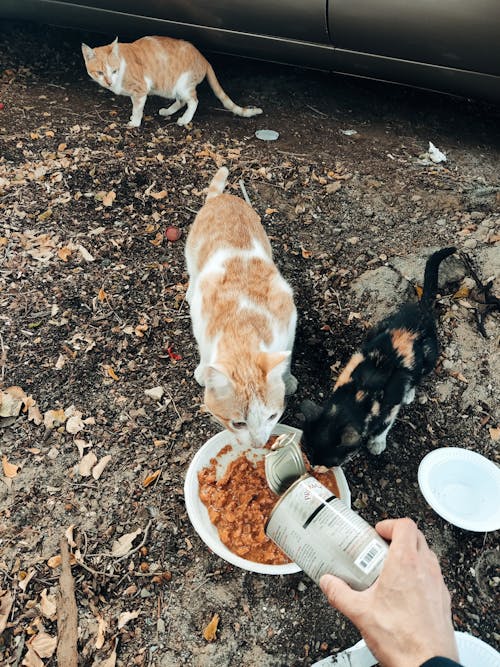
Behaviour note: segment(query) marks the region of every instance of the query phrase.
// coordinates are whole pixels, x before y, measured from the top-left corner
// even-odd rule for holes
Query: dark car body
[[[116,34],[122,38],[151,34],[160,34],[187,39],[201,49],[373,78],[467,96],[500,101],[500,0],[139,0],[0,0],[0,17],[31,20]]]

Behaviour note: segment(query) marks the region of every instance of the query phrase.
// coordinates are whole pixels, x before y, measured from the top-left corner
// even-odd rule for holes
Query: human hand
[[[359,592],[353,590],[339,578],[328,574],[321,578],[320,585],[330,604],[344,614],[357,626],[370,650],[384,667],[418,667],[431,657],[440,656],[458,660],[457,651],[451,617],[450,595],[443,579],[437,557],[429,548],[424,536],[411,519],[384,520],[374,527],[384,539],[392,541],[381,573],[376,582],[367,590]]]

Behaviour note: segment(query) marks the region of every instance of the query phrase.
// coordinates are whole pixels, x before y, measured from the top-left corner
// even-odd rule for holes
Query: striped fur
[[[100,85],[119,95],[125,95],[131,97],[133,108],[129,126],[134,127],[140,126],[143,114],[143,109],[148,95],[157,95],[175,101],[169,107],[160,109],[159,114],[163,116],[170,116],[185,106],[188,107],[176,123],[182,126],[187,125],[192,119],[198,104],[196,87],[206,77],[214,93],[226,108],[236,115],[248,117],[263,113],[260,108],[241,107],[233,102],[224,91],[217,79],[212,67],[197,49],[188,42],[167,37],[147,36],[130,43],[119,43],[116,38],[111,44],[93,49],[82,43],[82,50],[88,74]]]

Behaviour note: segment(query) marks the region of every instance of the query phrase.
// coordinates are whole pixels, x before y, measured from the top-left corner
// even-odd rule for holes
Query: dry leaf
[[[301,247],[301,252],[302,256],[304,259],[308,259],[312,257],[312,251],[308,250],[303,247]]]
[[[13,601],[13,597],[10,591],[0,591],[0,637],[7,624],[9,615],[12,607]]]
[[[150,486],[160,475],[161,473],[161,469],[159,469],[154,472],[150,474],[145,478],[143,482],[143,486],[146,487]]]
[[[266,208],[265,213],[269,215],[273,214],[278,212],[278,209],[270,208]]]
[[[164,394],[164,390],[162,386],[158,386],[148,389],[144,390],[144,393],[151,398],[156,401],[160,401]]]
[[[500,440],[500,427],[490,427],[489,429],[489,433],[491,438],[494,442],[496,442]]]
[[[62,247],[57,250],[57,254],[60,259],[64,262],[67,262],[68,259],[72,253],[71,249],[67,247]]]
[[[163,190],[162,191],[156,192],[151,192],[148,194],[156,200],[160,200],[166,197],[167,195],[167,191]]]
[[[97,616],[98,626],[97,635],[96,640],[94,644],[95,649],[99,650],[103,647],[105,640],[105,634],[108,627],[107,621],[101,616]]]
[[[34,425],[39,425],[43,422],[43,418],[39,408],[34,399],[30,396],[28,396],[25,403],[25,409],[27,409],[28,415],[28,421],[33,421]]]
[[[25,592],[27,588],[29,583],[36,573],[36,569],[32,569],[22,580],[20,580],[18,584],[20,589],[24,592]]]
[[[92,469],[97,462],[97,456],[92,452],[87,453],[81,460],[78,465],[78,469],[79,473],[82,477],[86,477],[91,475]]]
[[[461,285],[459,289],[454,293],[452,298],[455,299],[460,299],[468,297],[470,293],[470,289],[465,285]]]
[[[118,382],[119,378],[115,372],[112,367],[108,366],[107,368],[106,366],[106,374],[114,380]]]
[[[111,459],[111,455],[106,455],[93,467],[92,472],[92,477],[96,480],[98,480],[102,474],[104,470],[104,469]]]
[[[143,531],[140,528],[135,531],[127,534],[122,535],[119,539],[113,542],[112,548],[111,552],[113,556],[118,557],[124,556],[131,550],[134,539]]]
[[[101,303],[102,302],[106,299],[107,295],[103,287],[101,287],[98,293],[98,299]]]
[[[66,423],[66,431],[72,434],[76,434],[84,428],[84,424],[82,420],[82,414],[78,411],[71,416],[69,418]]]
[[[49,595],[46,589],[43,589],[41,593],[40,610],[43,616],[51,620],[55,619],[57,613],[57,609],[56,598],[55,594]]]
[[[415,289],[418,299],[421,299],[423,294],[423,289],[419,284],[415,285]]]
[[[116,663],[117,656],[116,651],[116,647],[115,647],[109,657],[104,660],[104,661],[100,662],[100,667],[115,667]]]
[[[6,417],[17,416],[20,412],[22,405],[26,402],[27,397],[24,391],[18,386],[12,386],[0,392],[0,417]]]
[[[21,664],[24,667],[44,667],[44,663],[39,657],[34,650],[29,647],[27,652]]]
[[[11,479],[17,476],[20,466],[15,465],[8,462],[6,455],[3,455],[2,459],[2,463],[3,471],[5,477]]]
[[[119,630],[123,628],[129,621],[134,619],[138,617],[140,613],[140,611],[136,611],[132,612],[123,612],[119,615],[118,622],[118,628]]]
[[[79,244],[77,248],[81,255],[84,260],[88,262],[92,262],[96,260],[95,259],[91,254],[91,253],[86,250],[83,245]]]
[[[219,614],[215,613],[213,617],[209,624],[205,627],[203,631],[203,635],[206,641],[210,642],[216,640],[216,634],[219,622]]]
[[[113,191],[109,191],[103,196],[102,201],[103,205],[107,207],[113,206],[112,205],[116,198],[116,193]]]
[[[27,644],[32,649],[33,649],[40,658],[50,658],[53,654],[57,645],[57,637],[52,637],[44,632],[40,632],[32,638]]]
[[[42,213],[38,215],[38,220],[43,222],[44,221],[48,219],[52,214],[52,210],[53,209],[49,208],[47,210]]]
[[[67,416],[62,408],[58,410],[49,410],[44,413],[43,421],[46,428],[48,429],[52,429],[65,423]]]
[[[58,554],[48,559],[47,564],[50,568],[55,569],[55,568],[60,566],[62,561],[61,555],[59,554]],[[73,565],[77,563],[77,560],[74,554],[70,552],[70,564]]]
[[[334,181],[334,182],[327,184],[325,188],[327,194],[332,194],[336,192],[342,187],[342,183],[339,181]]]

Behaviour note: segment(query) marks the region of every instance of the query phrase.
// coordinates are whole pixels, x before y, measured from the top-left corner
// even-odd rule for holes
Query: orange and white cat
[[[186,297],[190,307],[193,330],[199,348],[200,362],[195,371],[195,380],[205,388],[205,405],[218,422],[233,433],[242,445],[260,447],[265,444],[284,410],[284,396],[296,390],[298,380],[289,372],[297,317],[292,290],[273,262],[271,246],[257,213],[242,199],[223,192],[229,171],[224,166],[217,173],[210,184],[205,204],[198,213],[187,238],[185,252],[190,281]]]
[[[94,49],[82,43],[82,50],[88,74],[99,84],[116,94],[130,96],[133,107],[128,127],[140,127],[144,106],[148,95],[155,95],[175,100],[171,106],[158,110],[161,116],[170,116],[186,105],[187,109],[177,121],[178,125],[187,125],[192,119],[198,105],[196,87],[206,76],[213,91],[225,108],[240,116],[249,117],[263,113],[260,108],[239,107],[229,98],[220,85],[212,67],[197,49],[189,42],[166,37],[147,36],[130,43],[119,43],[116,38],[111,44]]]

